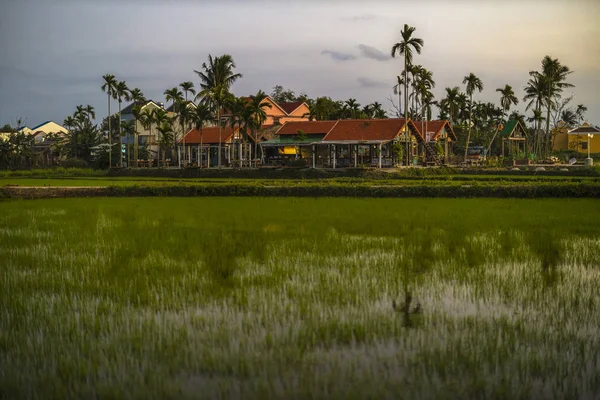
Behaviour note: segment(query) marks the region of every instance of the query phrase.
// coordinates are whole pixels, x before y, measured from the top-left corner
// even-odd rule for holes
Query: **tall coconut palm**
[[[211,111],[208,105],[204,103],[200,103],[192,112],[191,121],[195,129],[199,130],[200,134],[200,152],[198,155],[198,166],[202,168],[203,138],[203,128],[205,123],[213,120],[214,116]],[[210,157],[210,152],[209,150],[207,157]]]
[[[529,72],[530,78],[524,88],[525,94],[523,101],[527,102],[526,111],[533,108],[534,115],[541,114],[541,110],[545,100],[545,82],[542,76],[536,71]],[[536,155],[541,156],[541,123],[544,118],[536,118],[529,121],[534,122],[534,126],[535,134],[534,132],[533,150]]]
[[[160,117],[158,118],[163,120],[157,123],[157,130],[161,135],[158,140],[159,146],[159,161],[160,159],[160,150],[162,150],[163,156],[163,161],[166,161],[166,149],[172,147],[174,139],[174,134],[172,124],[172,120],[166,116],[166,112],[164,120]]]
[[[160,108],[156,109],[154,109],[151,114],[152,116],[152,121],[156,126],[158,132],[158,127],[164,126],[165,123],[170,122],[170,118],[168,117],[167,113],[164,109]],[[159,150],[157,154],[157,167],[160,161],[160,147],[161,143],[159,141],[158,134],[156,142],[159,144]]]
[[[125,81],[118,81],[115,87],[115,95],[117,98],[118,103],[119,119],[119,146],[120,166],[122,169],[123,165],[123,158],[121,153],[122,133],[121,108],[123,100],[130,101],[130,93]]]
[[[112,139],[110,111],[110,100],[114,95],[116,89],[117,81],[114,75],[110,74],[105,74],[102,78],[104,79],[104,83],[101,88],[103,92],[107,92],[108,110],[108,137],[110,150],[109,153],[109,168],[113,167],[112,166]]]
[[[469,97],[469,120],[468,133],[467,140],[465,146],[465,155],[464,159],[466,163],[468,153],[468,149],[470,138],[472,126],[472,103],[473,95],[475,91],[481,92],[483,89],[483,84],[480,78],[471,73],[463,79],[463,82],[466,86],[466,93]]]
[[[193,110],[190,106],[190,102],[184,101],[178,106],[179,112],[177,118],[180,124],[182,135],[182,140],[183,154],[179,158],[179,163],[180,168],[185,166],[185,144],[186,126],[188,122],[192,119]],[[183,162],[181,161],[183,157]]]
[[[353,98],[351,98],[344,103],[347,108],[349,115],[352,119],[356,119],[357,114],[360,110],[360,104]]]
[[[398,55],[404,55],[404,95],[405,99],[404,104],[405,105],[404,114],[405,121],[408,121],[408,73],[409,67],[412,63],[413,56],[413,52],[420,54],[424,45],[424,40],[420,38],[412,37],[417,28],[404,24],[403,30],[401,32],[401,41],[393,45],[391,51],[391,56],[395,58]],[[409,145],[411,142],[410,134],[408,130],[408,125],[406,125],[406,154],[407,166],[410,160],[410,150]]]
[[[239,130],[242,124],[244,111],[247,103],[248,103],[248,99],[242,97],[238,98],[233,96],[227,101],[226,105],[229,115],[226,122],[232,129],[234,133],[232,137],[232,146],[230,152],[230,159],[233,163],[235,156],[235,132],[236,126]],[[241,159],[241,153],[240,156]]]
[[[402,114],[401,101],[402,88],[404,85],[404,78],[400,76],[396,76],[397,81],[396,85],[393,86],[393,93],[398,96],[398,118],[400,118]]]
[[[546,120],[546,134],[544,150],[544,156],[547,156],[550,150],[551,141],[550,126],[550,116],[551,110],[554,104],[554,99],[559,98],[564,88],[574,87],[574,85],[566,82],[567,76],[573,72],[566,66],[561,64],[557,58],[552,58],[547,55],[542,61],[542,74],[545,85],[545,103],[547,111]]]
[[[508,115],[512,105],[517,105],[519,101],[514,92],[512,87],[510,85],[506,84],[504,88],[497,88],[496,91],[501,93],[500,103],[505,115]]]
[[[441,102],[441,107],[446,109],[449,116],[450,124],[453,125],[455,121],[455,117],[458,113],[460,105],[460,101],[459,98],[461,93],[459,87],[456,86],[452,88],[445,88],[446,94],[445,98]]]
[[[194,88],[194,83],[190,81],[184,81],[186,82],[182,82],[179,86],[183,91],[185,94],[185,100],[187,103],[188,99],[188,93],[190,93],[195,96],[196,92]]]
[[[221,115],[222,109],[230,95],[229,88],[243,75],[233,72],[236,66],[232,56],[227,54],[213,58],[210,54],[207,63],[203,63],[201,71],[193,70],[200,77],[200,91],[197,96],[207,103],[211,105],[216,116],[218,127],[219,136],[218,151],[218,167],[221,168],[221,146],[222,126]]]
[[[582,104],[578,104],[575,112],[577,119],[578,123],[582,123],[584,119],[584,115],[587,110],[587,107]]]
[[[266,93],[261,90],[255,95],[250,96],[250,101],[247,106],[252,117],[252,128],[254,135],[254,157],[257,158],[258,156],[258,134],[267,117],[265,109],[268,108],[272,108],[271,103],[263,101],[268,97]]]
[[[175,119],[176,118],[179,111],[177,106],[181,105],[184,99],[182,92],[176,87],[170,88],[172,89],[167,89],[164,93],[166,101],[172,101],[172,107]],[[173,143],[175,147],[177,140],[177,134],[178,133],[174,132],[174,138]],[[176,148],[173,148],[173,151],[176,152]],[[181,160],[179,160],[179,165],[181,165]],[[183,130],[182,133],[183,136]]]
[[[146,102],[145,96],[139,88],[135,88],[130,91],[130,99],[133,101],[134,105],[132,112],[134,119],[134,128],[133,132],[134,140],[134,147],[133,145],[134,153],[134,158],[137,163],[138,155],[138,136],[137,125],[139,120],[139,116],[141,109],[142,103]],[[129,158],[128,161],[129,164]]]

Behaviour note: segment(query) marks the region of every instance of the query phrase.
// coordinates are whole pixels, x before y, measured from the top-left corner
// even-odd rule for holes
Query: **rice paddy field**
[[[412,199],[288,198],[156,198],[0,200],[0,398],[228,399],[233,398],[316,399],[600,399],[600,201],[592,199]]]

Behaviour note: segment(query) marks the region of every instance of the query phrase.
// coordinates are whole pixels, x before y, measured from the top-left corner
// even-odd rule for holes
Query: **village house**
[[[600,130],[586,122],[579,127],[570,130],[565,126],[559,126],[555,131],[553,143],[553,151],[564,151],[568,150],[584,154],[588,154],[588,149],[590,154],[596,154],[600,153]]]

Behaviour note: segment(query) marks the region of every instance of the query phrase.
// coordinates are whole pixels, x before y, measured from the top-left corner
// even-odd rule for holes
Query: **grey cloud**
[[[378,49],[374,47],[362,44],[359,44],[359,48],[361,52],[361,55],[367,58],[372,59],[379,61],[387,61],[391,59],[392,57],[388,54],[384,53]]]
[[[356,79],[360,87],[367,88],[387,88],[391,85],[389,85],[384,82],[378,81],[365,77],[360,77]]]
[[[346,61],[355,60],[356,58],[355,56],[351,54],[334,51],[328,50],[324,50],[320,53],[323,55],[329,55],[333,60],[338,61]]]

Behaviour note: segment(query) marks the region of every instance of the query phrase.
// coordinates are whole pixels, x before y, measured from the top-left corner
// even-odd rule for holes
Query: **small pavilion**
[[[498,135],[502,141],[502,145],[501,156],[504,157],[505,155],[509,156],[517,154],[515,158],[527,158],[527,131],[520,121],[516,120],[509,120],[504,125]],[[521,153],[523,157],[520,157]]]

